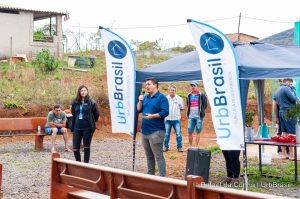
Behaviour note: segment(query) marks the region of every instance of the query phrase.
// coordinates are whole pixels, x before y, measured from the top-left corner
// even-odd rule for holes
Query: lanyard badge
[[[83,104],[80,105],[80,109],[79,118],[80,120],[83,119],[82,108],[83,108]]]

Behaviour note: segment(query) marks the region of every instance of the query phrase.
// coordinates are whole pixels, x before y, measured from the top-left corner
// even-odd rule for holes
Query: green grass
[[[187,93],[181,92],[183,91],[180,91],[176,92],[177,95],[184,99],[187,97]]]
[[[169,156],[168,156],[170,160],[174,160],[178,159],[179,155],[180,154],[176,152],[178,151],[174,152],[170,151],[168,153]]]
[[[152,65],[157,64],[164,61],[168,60],[171,57],[163,56],[152,56],[148,57],[144,56],[139,56],[137,57],[136,58],[136,65],[137,69],[140,69],[148,67]]]
[[[101,79],[103,72],[103,60],[97,59],[96,66],[86,73],[63,70],[57,70],[46,73],[44,73],[38,68],[28,63],[18,62],[15,68],[13,68],[6,64],[0,64],[0,73],[1,77],[0,82],[0,91],[1,95],[0,102],[4,108],[12,109],[13,108],[19,108],[26,109],[34,104],[41,105],[52,105],[58,103],[64,105],[68,105],[76,95],[77,88],[82,84],[87,85],[93,91],[92,96],[93,97],[98,100],[98,96],[103,95],[101,89],[98,88],[102,86]]]
[[[25,167],[38,166],[46,163],[44,162],[46,161],[39,159],[37,160],[33,159],[33,160],[25,162],[21,162],[16,160],[13,161],[14,165],[18,167]]]
[[[258,165],[252,165],[248,164],[248,173],[256,173],[258,174],[252,175],[248,175],[249,180],[252,184],[263,183],[270,183],[274,182],[279,183],[288,183],[292,185],[290,186],[299,186],[300,182],[296,183],[294,181],[294,163],[292,162],[288,162],[286,163],[267,165],[263,165],[262,170],[263,168],[263,173],[265,173],[271,176],[280,176],[279,178],[275,177],[271,178],[272,177],[268,177],[260,176],[258,173],[259,173],[259,169]],[[240,172],[243,173],[243,171]]]
[[[10,70],[12,67],[10,65],[4,64],[0,64],[0,70],[5,71]]]
[[[24,108],[24,106],[20,104],[20,102],[14,99],[8,99],[4,101],[4,108],[9,109]]]
[[[212,154],[221,154],[222,152],[218,145],[214,146],[211,146],[206,148],[206,149],[211,151]]]

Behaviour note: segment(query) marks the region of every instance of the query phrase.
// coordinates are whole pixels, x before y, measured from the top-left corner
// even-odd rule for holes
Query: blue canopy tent
[[[241,91],[241,98],[243,114],[244,115],[246,108],[247,98],[250,79],[254,81],[256,89],[259,114],[259,123],[261,126],[264,122],[264,80],[267,79],[290,78],[300,78],[300,46],[279,46],[263,43],[253,42],[251,43],[234,43],[235,50],[236,50],[239,72]],[[143,82],[150,77],[155,77],[160,82],[174,82],[196,80],[202,80],[202,76],[199,59],[197,52],[193,51],[152,66],[138,71],[136,72],[137,82]]]
[[[255,42],[251,43],[234,43],[238,61],[240,79],[254,80],[257,79],[266,79],[291,78],[300,77],[300,46],[279,46],[268,44]],[[199,58],[197,52],[193,51],[168,60],[166,61],[141,70],[137,71],[137,82],[144,82],[146,78],[153,77],[157,78],[159,82],[185,81],[196,80],[202,80]]]

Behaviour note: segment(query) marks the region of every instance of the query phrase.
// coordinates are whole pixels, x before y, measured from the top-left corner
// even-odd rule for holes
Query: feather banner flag
[[[199,56],[204,87],[208,97],[211,107],[211,113],[214,126],[217,136],[217,142],[222,150],[244,150],[244,144],[243,121],[240,96],[240,92],[238,68],[237,60],[235,50],[228,38],[220,31],[210,25],[192,20],[188,20],[188,24],[189,26],[196,44],[197,51]]]
[[[107,73],[107,81],[110,107],[112,127],[112,133],[125,133],[133,135],[134,131],[135,105],[135,92],[136,78],[135,74],[136,66],[134,56],[130,46],[125,40],[115,33],[108,29],[101,27],[99,27],[104,44],[106,61]]]

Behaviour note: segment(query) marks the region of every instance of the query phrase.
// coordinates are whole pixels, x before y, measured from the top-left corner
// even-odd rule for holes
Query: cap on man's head
[[[197,86],[199,85],[197,81],[193,81],[189,84],[192,86],[192,85]]]

